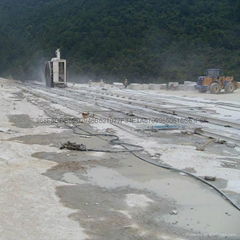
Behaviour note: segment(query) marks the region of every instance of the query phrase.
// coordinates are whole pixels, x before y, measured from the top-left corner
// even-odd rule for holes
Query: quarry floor
[[[79,92],[79,101],[76,97],[77,90],[71,94],[70,90],[74,91],[74,85],[65,90],[39,88],[4,79],[0,79],[0,196],[0,239],[7,240],[23,239],[28,240],[82,240],[86,239],[97,240],[199,240],[219,240],[223,239],[234,240],[240,239],[240,212],[210,187],[188,176],[154,166],[139,159],[127,152],[123,153],[83,152],[60,149],[61,144],[69,141],[84,144],[89,148],[94,149],[121,150],[118,146],[112,146],[107,138],[95,136],[86,136],[84,131],[78,130],[78,134],[71,129],[72,125],[52,120],[58,118],[82,118],[81,113],[86,111],[103,114],[114,114],[112,108],[100,106],[101,101],[110,104],[110,100],[101,97],[93,103]],[[78,124],[84,130],[94,133],[105,133],[111,131],[125,141],[142,146],[145,150],[140,156],[183,169],[200,176],[208,175],[218,177],[214,184],[240,205],[240,146],[213,143],[202,152],[196,151],[196,145],[205,143],[208,139],[203,136],[185,135],[176,130],[148,133],[133,131],[131,123],[125,128],[109,123],[93,123],[87,124],[82,122]],[[219,100],[231,104],[239,104],[239,96],[236,92],[234,95],[196,95],[203,101]],[[158,93],[164,97],[172,95],[182,97],[181,93],[165,92]],[[235,112],[234,120],[240,119],[239,112]],[[122,117],[122,113],[116,113],[116,116]],[[87,87],[84,91],[91,93]]]

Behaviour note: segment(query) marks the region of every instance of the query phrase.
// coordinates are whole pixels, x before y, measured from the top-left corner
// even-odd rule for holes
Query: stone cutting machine
[[[45,66],[45,74],[46,86],[49,87],[66,87],[67,85],[67,70],[66,61],[65,59],[61,59],[61,56],[60,49],[57,49],[56,52],[56,57],[51,59],[51,61],[48,61]]]

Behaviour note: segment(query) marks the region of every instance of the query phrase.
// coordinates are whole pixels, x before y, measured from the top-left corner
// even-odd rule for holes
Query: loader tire
[[[212,94],[216,94],[220,93],[221,89],[221,87],[219,83],[215,82],[211,84],[209,88],[210,89],[210,93]]]
[[[234,92],[235,88],[234,84],[232,82],[228,82],[225,86],[224,90],[225,90],[226,93],[230,93]]]

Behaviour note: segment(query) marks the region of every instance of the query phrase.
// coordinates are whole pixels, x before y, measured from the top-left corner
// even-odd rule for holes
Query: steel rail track
[[[186,110],[182,110],[178,108],[174,109],[163,107],[162,107],[158,104],[151,104],[147,102],[146,101],[143,105],[142,101],[136,100],[128,99],[112,96],[107,96],[103,94],[99,93],[93,93],[89,92],[85,95],[89,95],[101,97],[107,99],[116,100],[117,102],[121,101],[132,105],[134,104],[141,107],[145,107],[157,111],[168,114],[175,115],[186,118],[186,117],[191,118],[194,120],[202,122],[208,122],[217,125],[225,127],[229,127],[237,129],[240,129],[240,123],[235,121],[231,121],[223,119],[219,119],[205,114],[197,114],[193,113],[193,111]],[[78,93],[77,92],[71,90],[69,91]]]
[[[95,100],[88,95],[88,97],[80,98],[79,94],[75,95],[76,94],[71,94],[68,96],[66,96],[66,93],[60,89],[49,91],[50,90],[44,91],[44,89],[40,87],[41,93],[37,94],[39,97],[43,97],[43,94],[45,95],[44,97],[53,102],[53,103],[57,103],[76,111],[77,109],[79,112],[79,103],[75,103],[77,102],[71,100],[77,100],[83,102],[88,102],[89,104],[89,98],[94,105],[96,100]],[[227,136],[222,130],[220,134],[216,133],[207,128],[203,128],[199,134],[207,137],[211,137],[224,140],[233,142],[238,145],[240,145],[240,138],[239,140],[236,138]],[[115,104],[115,108],[118,108],[115,110],[121,111],[124,113],[122,110],[123,107],[129,110],[136,109],[136,107],[135,106],[127,105],[123,103],[110,102],[106,103],[107,102],[103,99],[101,98],[97,100],[101,102],[100,106],[106,108],[106,109],[110,109],[114,106],[112,105]],[[53,97],[55,96],[50,96],[49,93],[52,95],[53,94],[57,95],[59,97],[64,97],[65,99],[68,98],[70,103],[65,102],[65,104],[60,100],[56,101],[57,99]],[[132,131],[137,130],[132,127],[126,124],[121,124],[121,128],[128,129]],[[156,115],[152,115],[152,114],[148,112],[145,115],[142,111],[141,113],[141,117],[145,118],[149,118],[151,116],[156,117]],[[28,90],[32,94],[34,90],[32,88]],[[154,112],[159,113],[155,110],[151,110]],[[69,95],[69,93],[67,93],[67,95]],[[141,110],[143,110],[142,107]],[[150,109],[145,109],[148,110]]]

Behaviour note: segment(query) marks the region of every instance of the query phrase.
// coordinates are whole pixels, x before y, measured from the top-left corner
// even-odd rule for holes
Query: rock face
[[[137,90],[156,90],[167,89],[167,84],[143,84],[133,83],[129,85],[128,88],[128,89]]]
[[[160,88],[160,84],[149,84],[149,90],[159,90]]]
[[[195,88],[196,82],[188,81],[184,81],[183,87],[183,91],[184,90],[188,91],[195,90]]]
[[[168,85],[168,89],[173,90],[177,90],[179,86],[179,82],[169,82]]]
[[[134,90],[142,90],[142,88],[141,84],[133,83],[129,85],[128,88]]]
[[[113,86],[120,89],[123,89],[124,87],[123,83],[119,82],[113,82]]]

